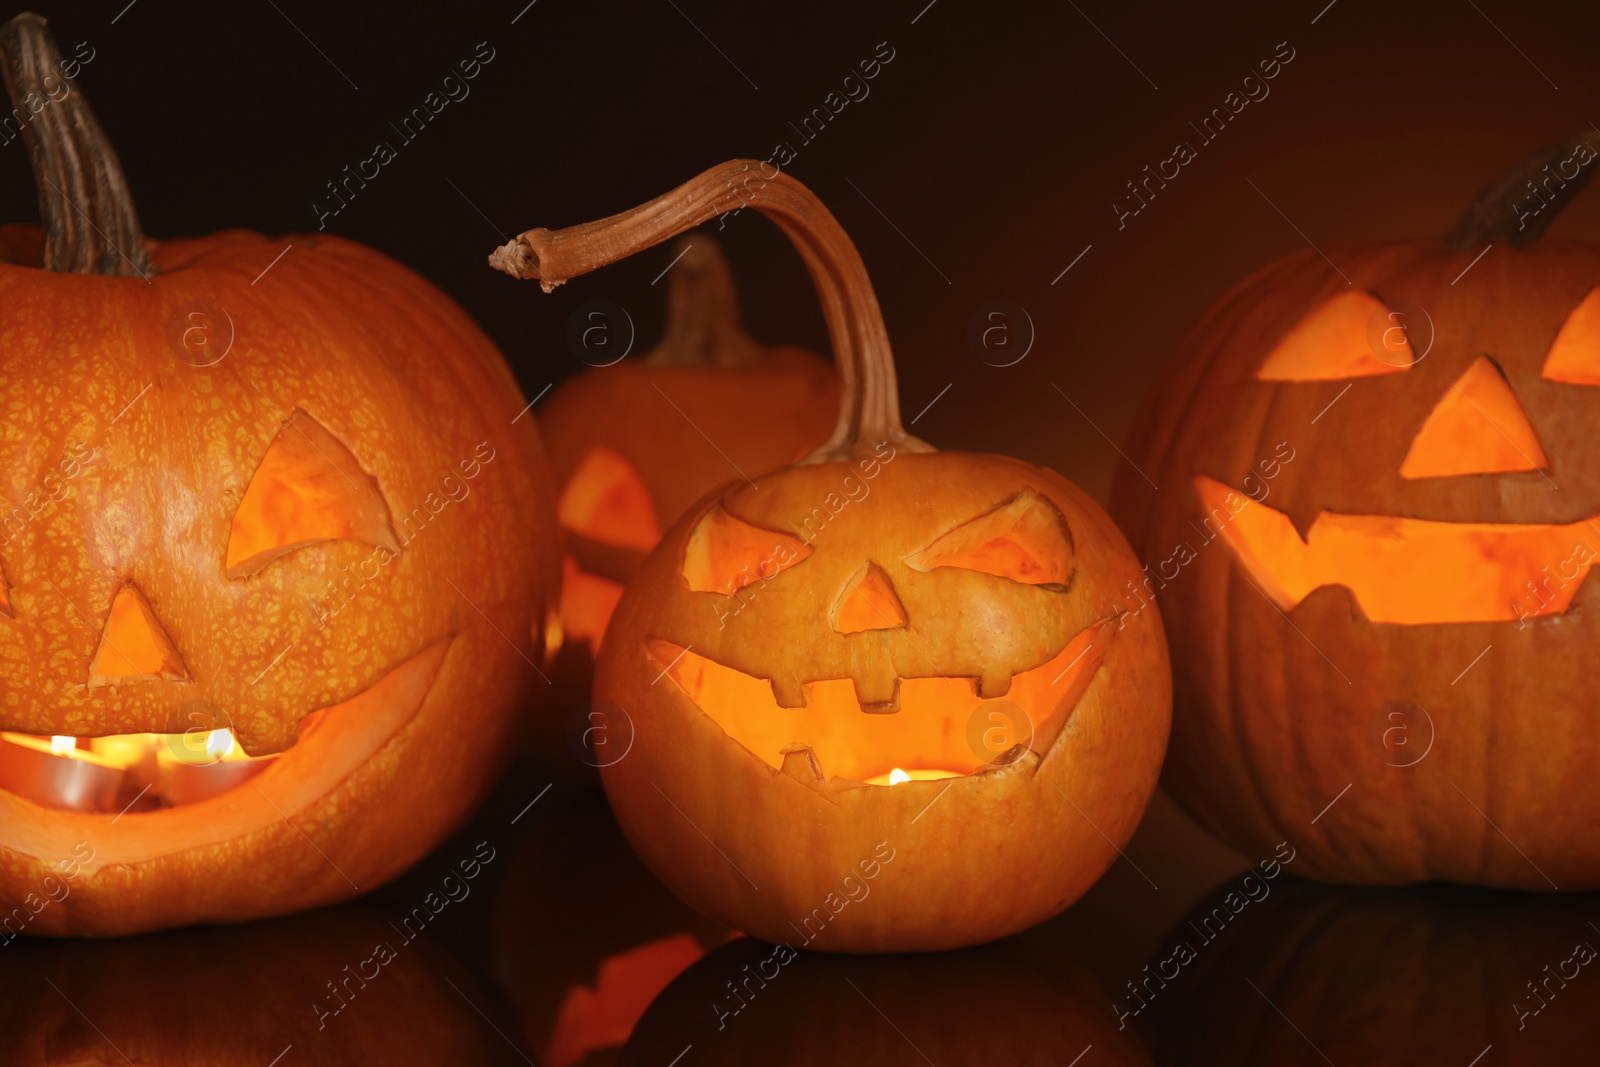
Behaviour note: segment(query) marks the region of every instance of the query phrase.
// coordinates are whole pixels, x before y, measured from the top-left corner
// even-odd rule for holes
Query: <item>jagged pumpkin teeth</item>
[[[889,346],[863,263],[836,221],[806,188],[785,175],[749,180],[751,164],[733,161],[634,211],[558,232],[530,230],[493,254],[492,264],[549,288],[741,205],[773,215],[803,254],[828,318],[843,387],[834,435],[795,464],[726,483],[685,512],[639,567],[616,608],[596,668],[595,703],[609,714],[625,712],[635,728],[631,753],[600,771],[615,814],[638,852],[670,888],[703,912],[760,938],[793,938],[784,902],[825,898],[843,866],[890,846],[910,858],[873,889],[882,904],[844,912],[807,946],[848,951],[928,950],[974,943],[1017,931],[1066,907],[1115,859],[1154,788],[1166,734],[1170,683],[1155,611],[1114,619],[1116,592],[1140,573],[1130,551],[1097,505],[1055,473],[1006,457],[937,452],[901,427]],[[1029,877],[989,860],[996,852],[1028,856]]]

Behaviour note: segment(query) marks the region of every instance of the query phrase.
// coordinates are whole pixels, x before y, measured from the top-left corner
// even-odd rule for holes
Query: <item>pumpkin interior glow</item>
[[[1254,583],[1283,610],[1288,612],[1321,585],[1345,585],[1369,622],[1413,625],[1430,623],[1512,621],[1527,613],[1539,615],[1566,612],[1581,582],[1569,581],[1554,589],[1540,583],[1537,612],[1519,606],[1528,601],[1529,582],[1543,583],[1543,568],[1566,557],[1593,532],[1592,519],[1561,525],[1454,523],[1397,517],[1320,513],[1303,540],[1288,515],[1250,499],[1209,477],[1198,476],[1195,484],[1203,507]],[[1571,562],[1585,575],[1592,561],[1574,557]]]
[[[1600,385],[1600,287],[1591,290],[1570,314],[1557,335],[1546,358],[1542,373],[1543,379],[1582,385]]]
[[[998,727],[1040,756],[1047,753],[1101,665],[1117,629],[1110,623],[1083,630],[1046,664],[1014,675],[1004,699],[986,700],[977,695],[977,679],[941,676],[899,679],[894,711],[862,706],[852,679],[823,679],[804,684],[805,706],[786,709],[777,702],[770,683],[658,638],[649,640],[650,654],[684,694],[734,740],[775,769],[782,769],[791,755],[809,753],[803,764],[812,777],[833,789],[969,775],[990,766],[1009,766],[1021,753],[1009,750],[986,762],[968,736],[969,723],[981,707],[983,727]]]
[[[229,578],[246,578],[294,549],[326,540],[355,540],[399,551],[389,513],[375,479],[365,473],[347,447],[305,412],[296,409],[269,446],[233,517],[227,549],[226,572]]]

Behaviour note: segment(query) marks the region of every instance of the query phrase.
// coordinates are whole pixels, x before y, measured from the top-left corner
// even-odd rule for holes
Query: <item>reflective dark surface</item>
[[[999,943],[944,954],[856,957],[800,952],[735,935],[678,903],[642,867],[616,829],[599,790],[525,758],[514,765],[470,825],[397,882],[348,905],[269,922],[96,942],[18,938],[0,948],[0,1064],[83,1064],[685,1064],[1517,1064],[1590,1063],[1600,1027],[1600,980],[1593,975],[1600,895],[1514,895],[1438,885],[1370,891],[1295,880],[1291,847],[1249,863],[1209,839],[1160,795],[1122,858],[1085,898],[1053,921]]]

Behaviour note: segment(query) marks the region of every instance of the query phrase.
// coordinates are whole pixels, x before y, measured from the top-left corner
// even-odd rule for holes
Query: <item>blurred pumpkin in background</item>
[[[563,705],[587,703],[597,649],[624,585],[666,528],[704,492],[736,473],[761,471],[791,461],[825,439],[833,427],[838,404],[838,382],[830,365],[809,351],[791,347],[762,348],[740,325],[735,282],[718,244],[709,234],[695,233],[679,240],[668,272],[668,311],[665,337],[644,359],[597,365],[561,383],[540,410],[542,433],[559,490],[558,514],[567,548],[560,616],[563,643],[551,669]],[[596,348],[598,359],[621,358]]]
[[[503,765],[542,648],[528,637],[556,606],[560,567],[553,491],[530,420],[516,422],[518,389],[499,353],[456,304],[421,278],[371,249],[326,235],[271,239],[242,231],[164,243],[144,240],[116,158],[37,15],[20,15],[0,30],[7,87],[15,101],[53,85],[52,103],[24,127],[40,190],[42,232],[8,227],[0,270],[0,336],[8,388],[0,398],[0,480],[9,504],[0,549],[0,662],[7,688],[0,719],[0,912],[28,934],[117,934],[190,923],[238,921],[312,907],[374,888],[419,858],[469,814]],[[39,887],[66,878],[71,892],[49,903]]]
[[[530,230],[493,254],[493,265],[550,287],[673,236],[723,211],[749,205],[775,218],[809,267],[827,319],[842,386],[839,421],[831,438],[797,464],[726,481],[682,516],[638,569],[622,598],[597,665],[594,712],[613,734],[631,729],[632,748],[600,772],[618,822],[648,866],[688,904],[732,927],[768,939],[804,937],[808,946],[843,951],[934,950],[1001,937],[1059,913],[1102,873],[1132,832],[1154,788],[1168,729],[1169,679],[1161,630],[1153,612],[1126,621],[1114,610],[1115,591],[1139,573],[1130,549],[1100,507],[1059,475],[1007,457],[936,452],[900,426],[893,359],[867,272],[849,238],[812,193],[787,175],[750,176],[755,164],[734,160],[633,211],[561,231]]]
[[[673,978],[712,948],[735,935],[724,926],[695,913],[664,888],[633,853],[597,791],[588,790],[533,824],[519,843],[497,893],[494,923],[494,964],[497,981],[519,1013],[523,1034],[546,1067],[599,1067],[613,1063],[647,1006]]]
[[[1595,436],[1600,407],[1600,246],[1538,238],[1592,171],[1600,137],[1586,133],[1537,156],[1486,189],[1444,243],[1348,244],[1295,252],[1240,283],[1189,333],[1131,438],[1128,455],[1142,473],[1119,478],[1112,508],[1148,566],[1129,602],[1159,602],[1174,654],[1177,707],[1166,785],[1202,824],[1250,856],[1289,836],[1303,856],[1296,873],[1333,881],[1378,884],[1438,879],[1541,891],[1600,886],[1600,791],[1592,787],[1600,743],[1594,712],[1600,681],[1588,666],[1600,637],[1587,571],[1600,554],[1600,473]]]

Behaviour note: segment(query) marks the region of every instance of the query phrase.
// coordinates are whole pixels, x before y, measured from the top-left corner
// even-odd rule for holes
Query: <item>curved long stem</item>
[[[539,228],[524,232],[488,257],[491,265],[517,278],[538,280],[547,293],[561,283],[652,246],[720,215],[751,207],[770,217],[793,243],[812,276],[828,327],[842,388],[840,419],[831,437],[800,462],[819,463],[851,459],[869,453],[876,443],[886,441],[903,451],[933,451],[932,447],[906,433],[901,424],[893,359],[878,303],[859,253],[831,213],[809,189],[784,173],[761,174],[762,163],[735,159],[708,170],[670,192],[624,213],[555,231]]]
[[[117,156],[76,84],[64,75],[64,63],[44,18],[32,13],[21,13],[0,27],[0,68],[14,113],[22,117],[21,133],[28,150],[37,188],[43,243],[43,268],[50,271],[111,275],[149,276],[149,260],[131,196]]]

